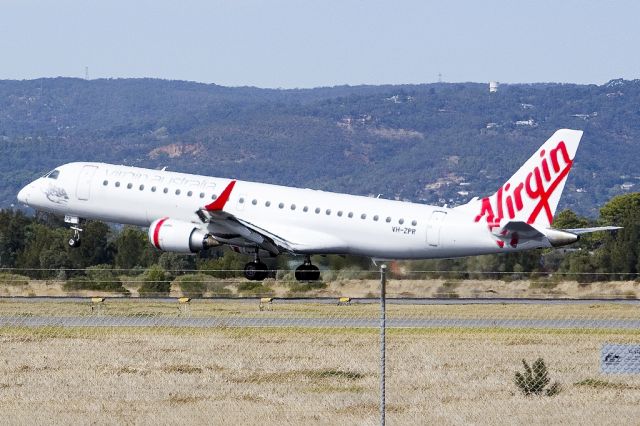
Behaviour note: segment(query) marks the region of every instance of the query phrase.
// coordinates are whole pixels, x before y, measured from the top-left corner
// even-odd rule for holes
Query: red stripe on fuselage
[[[153,244],[157,247],[155,248],[161,249],[159,242],[159,235],[160,229],[161,227],[168,218],[164,218],[160,220],[159,220],[156,225],[154,230],[153,237]]]

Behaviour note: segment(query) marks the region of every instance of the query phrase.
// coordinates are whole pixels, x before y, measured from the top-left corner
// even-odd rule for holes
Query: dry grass
[[[88,301],[64,301],[60,302],[40,301],[17,301],[6,299],[0,301],[0,316],[90,316],[94,315],[140,317],[166,317],[187,315],[192,317],[247,318],[341,318],[377,318],[379,307],[376,303],[341,305],[330,303],[274,303],[264,310],[260,310],[259,300],[252,299],[210,300],[193,300],[186,309],[179,309],[178,302],[167,302],[148,300],[109,299],[98,309],[91,309],[92,304]],[[583,319],[640,320],[640,310],[636,305],[600,302],[586,304],[501,304],[411,305],[387,304],[387,313],[389,318],[461,318],[490,318],[496,320],[519,318],[534,319]]]
[[[378,409],[378,333],[376,329],[224,328],[186,329],[163,328],[38,328],[0,327],[0,409],[9,423],[105,423],[150,424],[165,423],[228,424],[377,424]],[[636,423],[640,398],[640,377],[629,375],[604,375],[599,372],[600,349],[604,342],[636,343],[639,336],[633,331],[604,331],[467,329],[451,327],[435,329],[392,329],[387,336],[387,373],[388,420],[394,424],[597,423]],[[391,306],[393,315],[463,316],[524,318],[548,316],[586,318],[638,317],[637,313],[622,305],[595,305],[545,306],[513,305],[481,306]],[[273,312],[259,312],[256,306],[236,302],[203,304],[201,315],[293,315],[356,316],[376,318],[377,306],[286,305],[282,309],[276,304]],[[532,361],[539,356],[545,358],[552,380],[561,382],[564,391],[554,397],[526,397],[520,394],[513,383],[514,372],[521,369],[521,359]],[[38,314],[50,314],[56,307],[72,314],[74,303],[50,303],[43,306],[20,303]],[[112,309],[134,309],[148,313],[163,306],[136,304],[134,308],[127,305]],[[1,303],[0,315],[19,312],[15,304]]]
[[[490,297],[513,298],[542,298],[553,297],[580,298],[640,298],[640,282],[629,281],[600,282],[584,285],[572,281],[524,280],[518,281],[435,279],[409,279],[397,280],[388,281],[387,290],[389,297],[439,297],[446,296],[466,298],[486,298]],[[24,276],[19,279],[0,281],[0,296],[113,296],[113,293],[93,291],[81,291],[67,292],[62,289],[64,282],[55,280],[30,280]],[[375,297],[379,291],[379,281],[375,279],[337,279],[327,282],[325,287],[304,292],[296,295],[327,297]],[[298,283],[284,280],[266,280],[268,296],[286,297],[291,295],[292,286]],[[237,286],[248,281],[241,279],[218,279],[211,277],[209,285],[216,288],[223,287],[233,295],[238,295]],[[139,281],[134,278],[121,277],[124,285],[134,297],[138,296]],[[180,288],[174,284],[169,295],[175,297],[183,296]],[[211,297],[217,295],[208,291],[204,295]],[[374,272],[367,276],[376,276]],[[258,290],[255,295],[261,295]]]

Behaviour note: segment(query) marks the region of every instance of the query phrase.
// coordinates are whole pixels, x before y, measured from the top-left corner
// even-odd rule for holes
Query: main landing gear
[[[269,271],[268,266],[260,260],[257,248],[256,250],[253,261],[246,264],[244,268],[244,275],[246,279],[253,281],[261,281],[268,277]],[[320,281],[320,272],[319,268],[311,263],[310,256],[306,255],[305,258],[304,263],[295,269],[295,277],[297,281]]]
[[[304,263],[298,267],[295,271],[295,276],[296,280],[301,281],[318,281],[320,278],[320,272],[319,268],[311,263],[310,256],[306,255],[305,258]]]
[[[267,265],[262,262],[259,257],[258,253],[258,249],[256,248],[254,259],[253,261],[246,264],[244,268],[244,276],[249,280],[256,281],[260,281],[264,280],[267,276],[269,271]]]

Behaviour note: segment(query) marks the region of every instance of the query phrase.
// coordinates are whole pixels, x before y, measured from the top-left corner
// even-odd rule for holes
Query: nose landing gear
[[[64,221],[70,224],[70,228],[73,232],[73,236],[68,240],[69,247],[75,248],[79,247],[81,243],[81,236],[82,228],[80,228],[80,218],[73,216],[65,216]]]
[[[310,256],[307,255],[303,264],[296,268],[295,272],[295,276],[296,280],[301,281],[316,281],[320,280],[320,272],[319,268],[311,263]]]

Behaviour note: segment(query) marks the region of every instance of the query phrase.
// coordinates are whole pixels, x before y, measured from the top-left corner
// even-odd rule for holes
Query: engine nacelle
[[[180,253],[195,253],[221,244],[209,234],[192,223],[184,221],[168,218],[163,218],[155,221],[150,225],[148,233],[150,242],[156,247],[161,250]]]

